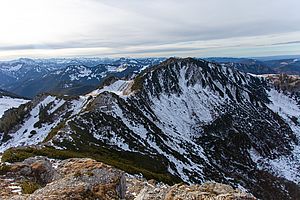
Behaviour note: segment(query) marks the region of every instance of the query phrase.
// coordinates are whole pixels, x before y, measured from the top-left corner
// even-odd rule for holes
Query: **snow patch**
[[[85,96],[90,96],[95,97],[99,95],[101,93],[106,91],[114,93],[120,96],[127,96],[130,91],[129,92],[131,84],[132,86],[133,80],[126,81],[124,80],[118,80],[112,84],[108,86],[105,86],[101,89],[99,89],[95,90]]]
[[[28,102],[29,100],[20,99],[8,97],[6,96],[2,96],[4,97],[0,97],[0,118],[1,118],[5,111],[11,108],[16,108],[20,106],[22,104],[24,104]]]
[[[266,170],[278,176],[285,178],[298,184],[300,183],[300,173],[299,175],[300,167],[300,146],[295,144],[294,143],[293,148],[292,154],[288,156],[282,156],[276,159],[270,160],[271,159],[266,159],[260,156],[256,151],[250,150],[250,155],[253,161],[257,163],[259,168]],[[300,120],[300,108],[297,101],[283,93],[278,91],[274,89],[270,89],[272,90],[268,91],[269,99],[273,102],[267,105],[271,110],[280,115],[291,128],[294,133],[300,142],[300,128],[299,124]],[[292,117],[296,119],[299,123],[296,123],[291,119]]]

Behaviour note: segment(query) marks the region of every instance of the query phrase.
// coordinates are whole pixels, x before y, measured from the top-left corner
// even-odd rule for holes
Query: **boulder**
[[[116,169],[104,164],[91,159],[69,159],[63,161],[58,165],[57,170],[61,177],[63,177],[51,183],[31,194],[28,199],[32,200],[45,199],[97,199],[106,200],[121,199],[125,198],[126,183],[125,178],[125,173],[120,170]]]
[[[15,163],[10,166],[6,176],[18,183],[21,188],[23,180],[29,180],[36,183],[42,187],[29,195],[14,195],[11,193],[7,192],[5,199],[15,199],[38,200],[43,199],[47,200],[64,199],[99,199],[103,200],[124,199],[125,197],[126,186],[125,173],[122,171],[91,159],[87,159],[83,158],[79,159],[74,158],[61,161],[56,160],[54,163],[44,157],[36,157],[27,159],[20,163]]]
[[[75,158],[64,160],[51,160],[44,157],[33,157],[19,163],[15,163],[6,168],[8,171],[4,178],[0,176],[0,189],[1,199],[8,200],[62,200],[91,200],[95,199],[104,200],[116,200],[120,199],[133,200],[213,200],[255,200],[256,198],[251,195],[227,185],[212,182],[199,185],[176,184],[172,186],[153,180],[147,180],[140,176],[134,176],[126,174],[122,171],[110,166],[88,158]],[[21,192],[22,182],[25,180],[38,184],[39,187],[34,189],[32,194],[24,194]]]

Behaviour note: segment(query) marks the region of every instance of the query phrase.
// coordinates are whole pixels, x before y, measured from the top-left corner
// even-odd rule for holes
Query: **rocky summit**
[[[233,188],[231,186],[212,182],[201,185],[195,185],[177,184],[172,186],[153,180],[148,181],[140,176],[127,174],[120,170],[88,158],[75,158],[64,160],[59,160],[49,159],[45,157],[31,157],[22,162],[1,164],[0,169],[0,191],[1,199],[6,200],[37,200],[82,199],[88,199],[111,200],[115,199],[142,200],[151,200],[149,199],[164,200],[187,199],[232,200],[236,199],[243,200],[256,200],[254,196]]]

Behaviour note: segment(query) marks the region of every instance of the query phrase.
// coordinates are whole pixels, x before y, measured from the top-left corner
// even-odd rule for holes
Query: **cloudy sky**
[[[133,57],[156,56],[197,56],[201,57],[214,56],[237,56],[241,57],[252,56],[287,55],[300,54],[300,0],[294,0],[150,0],[6,0],[0,0],[0,59],[9,59],[21,57],[64,57],[83,56],[92,57],[96,56],[109,57],[129,56]]]

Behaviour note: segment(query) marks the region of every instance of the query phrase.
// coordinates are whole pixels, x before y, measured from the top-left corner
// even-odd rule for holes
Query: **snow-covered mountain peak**
[[[258,105],[268,102],[267,94],[263,90],[262,85],[265,85],[265,80],[254,77],[248,74],[237,71],[237,70],[202,60],[190,58],[170,58],[164,62],[145,71],[145,73],[135,79],[133,86],[133,89],[139,90],[143,89],[143,92],[153,96],[158,96],[161,94],[180,94],[185,93],[191,90],[197,90],[198,93],[202,90],[208,90],[216,95],[221,97],[226,101],[247,102],[254,103]]]

